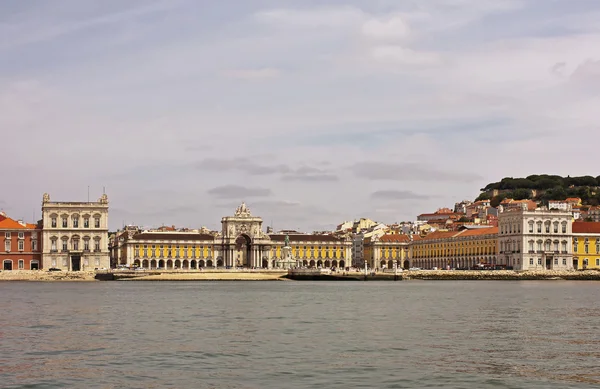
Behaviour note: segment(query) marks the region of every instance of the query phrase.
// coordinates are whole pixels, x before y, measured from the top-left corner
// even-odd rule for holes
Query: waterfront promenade
[[[287,271],[260,269],[251,270],[225,269],[212,269],[199,271],[104,271],[60,272],[36,271],[0,271],[0,281],[96,281],[100,280],[129,281],[260,281],[289,280]],[[579,280],[600,281],[600,271],[595,270],[579,271],[504,271],[500,270],[488,271],[437,270],[439,271],[419,270],[399,272],[396,278],[393,272],[385,272],[369,273],[365,280],[370,281],[453,280],[570,280]],[[352,271],[350,272],[336,272],[320,276],[314,276],[306,279],[314,280],[365,281],[364,272]]]

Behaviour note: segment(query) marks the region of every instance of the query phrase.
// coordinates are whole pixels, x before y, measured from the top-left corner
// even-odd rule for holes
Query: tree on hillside
[[[504,193],[498,195],[493,197],[490,202],[490,206],[496,208],[499,206],[500,202],[506,198],[506,194]]]
[[[491,195],[489,193],[485,192],[483,192],[474,200],[476,201],[489,200],[491,199]]]
[[[510,197],[511,197],[516,200],[520,200],[529,199],[532,197],[532,193],[530,189],[520,188],[513,191],[512,192]]]

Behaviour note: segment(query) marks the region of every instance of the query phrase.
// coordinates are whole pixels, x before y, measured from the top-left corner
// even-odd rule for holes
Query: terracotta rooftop
[[[573,233],[586,234],[600,234],[600,222],[573,222],[572,227]]]
[[[469,229],[462,231],[459,236],[462,237],[468,237],[477,236],[490,235],[494,234],[497,235],[499,231],[499,227],[488,227],[490,228],[485,228]]]
[[[155,233],[149,232],[151,233],[138,233],[134,235],[132,239],[139,240],[171,240],[194,241],[202,240],[205,241],[214,241],[214,237],[208,234],[194,233]]]
[[[318,241],[335,242],[339,242],[343,240],[336,236],[329,234],[288,234],[290,242],[309,241],[314,242]],[[284,242],[286,234],[271,234],[270,237],[272,241],[279,242]]]
[[[36,229],[39,227],[35,224],[23,223],[26,225],[23,225],[17,221],[4,215],[0,214],[0,229],[7,230],[15,230],[22,229],[20,230],[32,229]]]
[[[383,242],[391,242],[406,243],[410,242],[410,239],[408,235],[402,234],[388,234],[380,237],[380,241]]]
[[[435,231],[423,237],[422,238],[421,240],[445,239],[450,238],[458,234],[458,232],[454,231]]]

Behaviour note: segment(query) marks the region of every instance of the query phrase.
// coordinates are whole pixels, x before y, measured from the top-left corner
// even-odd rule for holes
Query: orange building
[[[3,245],[0,248],[0,261],[3,271],[18,270],[39,270],[41,267],[41,225],[24,223],[23,221],[9,218],[4,212],[0,212],[0,237],[3,241]]]

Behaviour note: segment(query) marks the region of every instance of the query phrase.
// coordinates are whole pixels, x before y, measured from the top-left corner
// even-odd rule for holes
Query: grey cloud
[[[425,195],[418,194],[411,191],[399,190],[379,190],[371,194],[371,198],[375,199],[386,200],[425,200],[430,198],[429,196]]]
[[[226,199],[239,199],[251,197],[267,197],[273,194],[269,188],[254,188],[246,187],[235,185],[225,185],[223,186],[216,187],[207,191],[207,193],[215,197]]]
[[[321,169],[313,167],[306,166],[302,166],[294,171],[289,173],[282,176],[282,180],[287,181],[294,181],[317,182],[334,182],[339,180],[339,176],[329,173],[328,173]]]
[[[428,180],[447,181],[473,182],[483,179],[480,175],[473,173],[455,171],[443,170],[425,166],[415,163],[409,163],[393,164],[381,162],[361,162],[353,165],[350,168],[357,177],[373,180],[414,181],[430,181]]]
[[[292,170],[290,167],[284,164],[269,165],[265,164],[260,164],[244,157],[239,157],[241,158],[227,159],[207,158],[195,164],[195,167],[202,170],[225,171],[241,171],[251,175],[267,175],[279,173],[286,173]]]

